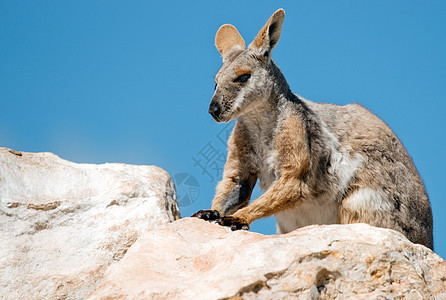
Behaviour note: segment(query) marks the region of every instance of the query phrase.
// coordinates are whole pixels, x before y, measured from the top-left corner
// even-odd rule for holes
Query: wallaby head
[[[217,32],[215,40],[216,46],[223,58],[223,65],[215,77],[215,91],[210,105],[209,112],[217,122],[228,122],[245,113],[253,109],[256,105],[255,103],[267,101],[270,97],[274,82],[274,75],[277,70],[271,58],[271,52],[276,45],[280,38],[284,18],[285,14],[283,9],[278,9],[270,18],[258,34],[252,43],[245,50],[245,43],[238,31],[234,26],[227,24],[221,26]]]

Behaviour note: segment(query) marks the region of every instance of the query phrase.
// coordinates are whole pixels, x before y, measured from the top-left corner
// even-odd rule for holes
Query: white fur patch
[[[354,192],[342,202],[343,207],[353,211],[377,211],[382,212],[391,211],[392,207],[390,202],[386,200],[386,195],[381,191],[370,188],[362,188]]]
[[[265,146],[267,152],[265,154],[265,163],[261,164],[259,175],[260,181],[260,185],[263,190],[267,190],[273,183],[273,182],[277,180],[279,176],[278,172],[278,168],[277,151],[273,147],[269,147],[269,148]]]
[[[232,110],[235,112],[238,108],[239,109],[244,100],[245,96],[246,89],[249,87],[244,87],[237,96],[234,102]]]
[[[346,148],[340,149],[339,141],[333,133],[329,130],[325,124],[321,121],[323,126],[322,126],[324,137],[328,147],[331,148],[331,162],[330,173],[334,174],[338,177],[339,181],[337,186],[337,190],[332,192],[339,193],[343,193],[347,188],[351,180],[355,175],[358,170],[363,163],[364,159],[359,153],[352,157],[350,153],[352,148]]]

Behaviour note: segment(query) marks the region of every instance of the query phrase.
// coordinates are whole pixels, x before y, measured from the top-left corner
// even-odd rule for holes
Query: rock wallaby
[[[228,154],[222,179],[217,186],[211,209],[198,211],[194,216],[207,220],[216,220],[220,225],[231,226],[232,230],[247,229],[252,221],[273,215],[277,218],[277,233],[286,233],[300,227],[312,224],[336,224],[363,223],[397,230],[414,242],[433,248],[431,207],[424,185],[408,153],[391,129],[381,120],[361,105],[353,104],[342,106],[312,102],[292,93],[282,73],[271,57],[271,52],[279,40],[285,14],[280,8],[270,18],[246,50],[243,39],[235,27],[227,24],[220,27],[215,38],[216,47],[223,57],[223,65],[215,77],[215,91],[208,111],[217,122],[227,122],[238,118],[228,142]],[[252,190],[258,178],[265,193],[249,204]]]

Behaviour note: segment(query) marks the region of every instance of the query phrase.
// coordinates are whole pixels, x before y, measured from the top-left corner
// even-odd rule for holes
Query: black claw
[[[245,223],[239,219],[229,216],[223,216],[225,217],[221,217],[217,222],[219,225],[224,226],[230,227],[232,231],[243,229],[241,230],[249,230],[249,225]]]
[[[197,217],[201,219],[210,221],[217,220],[220,218],[219,212],[215,210],[201,210],[196,213],[193,214],[192,217]]]
[[[220,215],[218,211],[216,210],[215,209],[212,213],[212,217],[215,221],[216,220],[220,219]]]

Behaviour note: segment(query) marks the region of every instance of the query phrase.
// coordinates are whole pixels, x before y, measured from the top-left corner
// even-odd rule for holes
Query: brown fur
[[[250,69],[244,68],[240,68],[242,69],[235,70],[235,76],[237,77],[244,74],[248,74],[252,71]]]
[[[280,9],[279,9],[272,15],[268,21],[259,32],[253,42],[253,45],[259,49],[263,47],[268,39],[269,29],[270,25],[274,22],[278,22],[279,26],[278,31],[278,35],[276,43],[277,43],[280,37],[281,27],[282,29],[282,23],[285,16],[285,14],[284,10]]]
[[[225,24],[220,27],[216,35],[215,39],[215,43],[218,50],[222,55],[224,55],[235,46],[237,45],[244,49],[245,47],[245,43],[243,39],[236,28],[229,24]]]
[[[310,166],[305,130],[300,120],[296,119],[294,116],[285,121],[277,136],[275,148],[280,150],[278,154],[281,158],[281,162],[279,166],[281,177],[259,198],[245,208],[239,210],[232,216],[245,221],[249,224],[259,218],[266,217],[296,205],[301,201],[309,196],[309,188],[304,183],[303,178]]]

